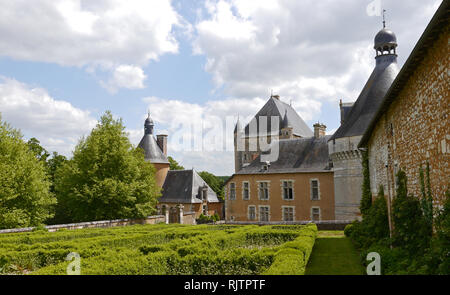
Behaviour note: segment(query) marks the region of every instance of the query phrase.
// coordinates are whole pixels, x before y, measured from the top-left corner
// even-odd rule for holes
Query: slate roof
[[[155,138],[154,138],[153,134],[145,134],[143,138],[141,140],[138,146],[139,147],[143,149],[145,153],[145,160],[146,160],[152,163],[169,164],[169,162],[167,158],[162,151],[158,145]]]
[[[202,203],[201,196],[201,188],[205,185],[208,187],[207,198],[208,203],[216,203],[220,202],[216,194],[198,174],[193,170],[172,170],[168,172],[162,190],[162,195],[158,202],[167,203],[181,203],[185,204],[190,203]]]
[[[442,32],[444,34],[446,29],[448,33],[449,18],[448,17],[450,10],[450,1],[443,1],[411,53],[398,75],[380,104],[380,106],[373,117],[360,142],[359,147],[366,146],[371,136],[371,134],[381,116],[387,111],[392,103],[396,98],[418,66],[420,65],[429,48],[434,45],[434,40],[438,38]]]
[[[302,137],[308,137],[313,136],[313,132],[298,114],[291,106],[272,96],[268,101],[262,108],[255,116],[251,121],[256,121],[257,129],[259,133],[260,128],[260,124],[259,119],[262,115],[267,117],[267,132],[270,133],[271,129],[271,116],[279,116],[280,128],[276,131],[280,132],[286,114],[288,122],[293,126],[293,134]],[[250,132],[250,128],[251,122],[245,127],[245,136],[258,136],[254,132]]]
[[[345,120],[347,119],[350,112],[354,104],[355,103],[344,103],[341,108],[341,123],[346,121]]]
[[[238,171],[235,175],[248,174],[262,174],[314,172],[327,172],[331,171],[329,165],[329,158],[327,141],[329,140],[330,136],[325,136],[317,139],[314,137],[294,139],[288,139],[277,141],[272,144],[277,144],[279,141],[279,156],[277,161],[271,162],[268,171],[264,171],[262,168],[263,163],[261,163],[260,156],[253,161],[247,166]]]
[[[333,135],[330,139],[331,140],[339,138],[363,135],[368,126],[381,104],[382,100],[395,78],[399,71],[397,63],[397,59],[396,55],[385,55],[376,57],[376,66],[355,103],[346,117],[344,122]]]

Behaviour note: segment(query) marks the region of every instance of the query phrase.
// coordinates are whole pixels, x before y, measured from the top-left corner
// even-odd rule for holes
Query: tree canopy
[[[115,120],[109,110],[101,117],[100,121],[88,137],[80,140],[73,153],[73,158],[65,163],[56,171],[55,189],[60,203],[57,212],[58,216],[66,216],[70,222],[76,222],[123,218],[142,218],[155,213],[155,207],[160,190],[155,181],[155,170],[152,164],[144,160],[143,150],[133,147],[129,140],[121,119]]]
[[[14,129],[2,121],[0,115],[0,224],[0,228],[14,228],[40,225],[47,219],[52,217],[51,209],[56,200],[49,191],[50,182],[48,181],[44,162],[39,159],[33,150],[22,138],[20,131]]]
[[[168,160],[170,164],[169,168],[171,169],[169,170],[185,170],[185,168],[183,166],[179,165],[179,163],[170,156],[169,155]]]
[[[204,171],[199,173],[199,174],[202,178],[211,188],[217,195],[220,199],[223,199],[224,193],[224,183],[223,179],[205,171]]]

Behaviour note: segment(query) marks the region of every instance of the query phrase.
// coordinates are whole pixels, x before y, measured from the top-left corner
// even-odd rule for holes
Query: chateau
[[[282,221],[333,220],[350,221],[360,218],[359,205],[361,197],[362,175],[361,152],[358,145],[364,133],[379,107],[384,97],[399,71],[397,64],[397,39],[393,32],[383,28],[375,37],[374,48],[376,52],[376,65],[364,88],[355,103],[340,103],[341,127],[331,136],[325,136],[325,126],[319,123],[315,124],[313,133],[292,107],[281,101],[279,96],[273,96],[243,130],[238,119],[234,133],[235,145],[235,173],[227,183],[226,218],[231,221]],[[273,150],[274,145],[278,145],[279,155],[277,160],[273,162],[262,161],[261,157],[268,151]],[[266,149],[261,148],[259,137],[266,137],[271,145]],[[271,123],[274,116],[280,123],[278,128],[272,128]],[[251,150],[252,140],[258,144],[256,149]],[[267,126],[261,127],[262,122],[266,122]],[[266,117],[265,121],[260,119]]]
[[[160,198],[157,207],[160,214],[166,215],[170,223],[183,223],[183,216],[188,215],[193,219],[198,218],[201,214],[206,215],[220,214],[218,215],[223,218],[223,203],[219,201],[216,194],[200,176],[193,170],[179,170],[171,171],[169,162],[167,156],[167,135],[157,135],[156,140],[153,134],[154,130],[154,123],[149,114],[144,124],[144,135],[139,144],[138,147],[144,150],[145,156],[145,160],[153,164],[156,171],[156,183],[162,189]]]

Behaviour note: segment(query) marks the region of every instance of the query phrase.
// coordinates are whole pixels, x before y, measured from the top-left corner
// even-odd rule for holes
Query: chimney
[[[315,123],[317,124],[313,125],[314,129],[314,137],[317,139],[326,135],[326,127],[325,125],[320,123]]]
[[[165,156],[167,156],[167,140],[168,136],[166,135],[157,135],[157,143],[160,148]]]

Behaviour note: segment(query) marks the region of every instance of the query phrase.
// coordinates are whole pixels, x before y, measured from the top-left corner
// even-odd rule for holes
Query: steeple
[[[379,31],[375,37],[374,42],[374,48],[376,51],[377,59],[379,56],[392,55],[397,56],[396,51],[396,49],[398,45],[396,35],[390,30],[386,29],[386,25],[385,14],[386,10],[383,10],[383,29]]]
[[[287,128],[292,127],[292,125],[289,120],[287,113],[287,111],[286,109],[283,120],[283,124],[282,126],[283,128]]]
[[[146,120],[145,119],[144,128],[145,134],[153,134],[154,123],[150,116],[150,112],[148,112],[148,116]]]

